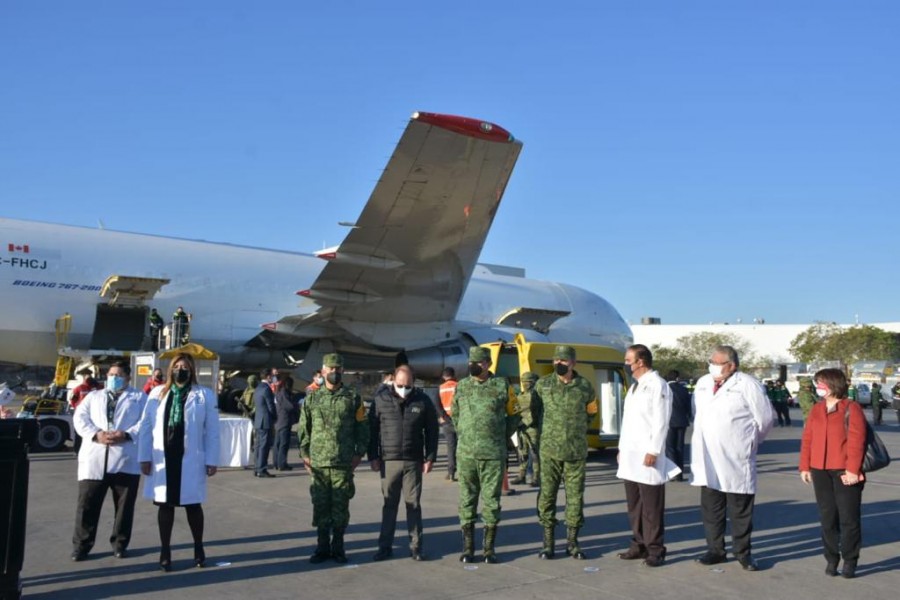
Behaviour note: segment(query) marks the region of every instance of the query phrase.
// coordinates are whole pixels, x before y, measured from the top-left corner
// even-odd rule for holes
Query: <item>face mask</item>
[[[342,374],[336,371],[327,374],[326,378],[329,384],[336,385],[340,383],[342,378]]]
[[[314,380],[316,384],[320,386],[324,384],[324,378],[320,376],[319,376],[314,379]]]
[[[562,363],[557,363],[555,366],[555,371],[557,375],[562,376],[566,375],[569,371],[569,365]]]
[[[475,377],[479,377],[483,372],[483,367],[478,363],[469,363],[468,367],[468,371],[471,376]]]
[[[828,393],[828,389],[816,388],[816,393],[818,397],[825,397]]]
[[[411,391],[411,386],[400,386],[396,384],[392,384],[397,395],[402,398],[406,398]]]
[[[190,380],[191,374],[191,370],[187,369],[180,368],[175,370],[175,382],[182,385],[186,383]]]
[[[708,368],[709,373],[715,378],[721,377],[724,369],[724,365],[720,365],[710,364]]]
[[[123,377],[114,375],[107,376],[106,385],[107,389],[114,392],[118,392],[124,389],[125,385],[125,381]]]

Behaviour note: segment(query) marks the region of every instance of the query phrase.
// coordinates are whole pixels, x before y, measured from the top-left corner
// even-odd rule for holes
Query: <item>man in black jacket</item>
[[[686,429],[692,421],[692,403],[691,394],[680,378],[680,373],[676,370],[671,370],[667,377],[668,384],[672,392],[673,403],[666,443],[666,456],[682,470],[674,479],[683,482],[685,437]]]
[[[256,431],[256,449],[255,476],[262,478],[274,477],[267,469],[269,455],[274,441],[274,434],[273,429],[277,417],[273,387],[277,387],[276,379],[278,374],[276,369],[269,369],[263,373],[263,378],[254,393],[254,400],[255,410],[254,423]]]
[[[378,550],[373,559],[377,562],[391,557],[399,502],[402,494],[405,503],[411,555],[415,561],[426,560],[422,550],[422,520],[420,502],[422,487],[422,474],[431,472],[436,457],[439,438],[437,412],[431,400],[422,390],[413,387],[414,375],[410,366],[402,365],[395,370],[392,384],[377,393],[369,409],[370,439],[368,454],[372,470],[380,471],[384,500]]]

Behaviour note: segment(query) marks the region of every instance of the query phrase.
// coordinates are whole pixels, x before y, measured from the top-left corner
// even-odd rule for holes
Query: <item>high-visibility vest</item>
[[[457,381],[452,379],[444,382],[439,386],[439,393],[442,406],[447,415],[451,415],[452,409],[451,411],[453,397],[457,386]]]

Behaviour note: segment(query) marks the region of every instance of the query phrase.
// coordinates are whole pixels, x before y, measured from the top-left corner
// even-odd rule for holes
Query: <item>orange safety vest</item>
[[[452,416],[452,402],[455,392],[457,384],[457,381],[452,379],[442,383],[439,387],[439,393],[442,406],[447,415]]]

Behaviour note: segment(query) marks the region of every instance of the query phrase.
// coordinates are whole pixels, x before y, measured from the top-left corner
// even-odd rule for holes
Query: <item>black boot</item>
[[[330,531],[328,527],[317,527],[317,545],[315,550],[309,560],[310,563],[315,564],[321,563],[331,557],[330,542]]]
[[[586,559],[586,555],[581,551],[578,542],[578,536],[579,528],[573,527],[567,527],[567,545],[566,554],[578,560],[582,560]]]
[[[484,530],[484,563],[494,564],[498,562],[494,549],[497,531],[497,525],[487,525]]]
[[[857,564],[857,560],[846,560],[845,558],[841,572],[842,577],[848,579],[854,578],[856,573]]]
[[[462,525],[463,546],[463,550],[459,560],[464,563],[471,563],[475,561],[474,552],[474,523]]]
[[[555,528],[551,526],[543,528],[543,546],[539,556],[540,559],[553,559],[555,555]]]
[[[341,527],[336,527],[333,531],[333,535],[331,545],[331,554],[334,561],[341,564],[347,563],[348,561],[345,554],[344,547],[344,536],[345,528]]]

